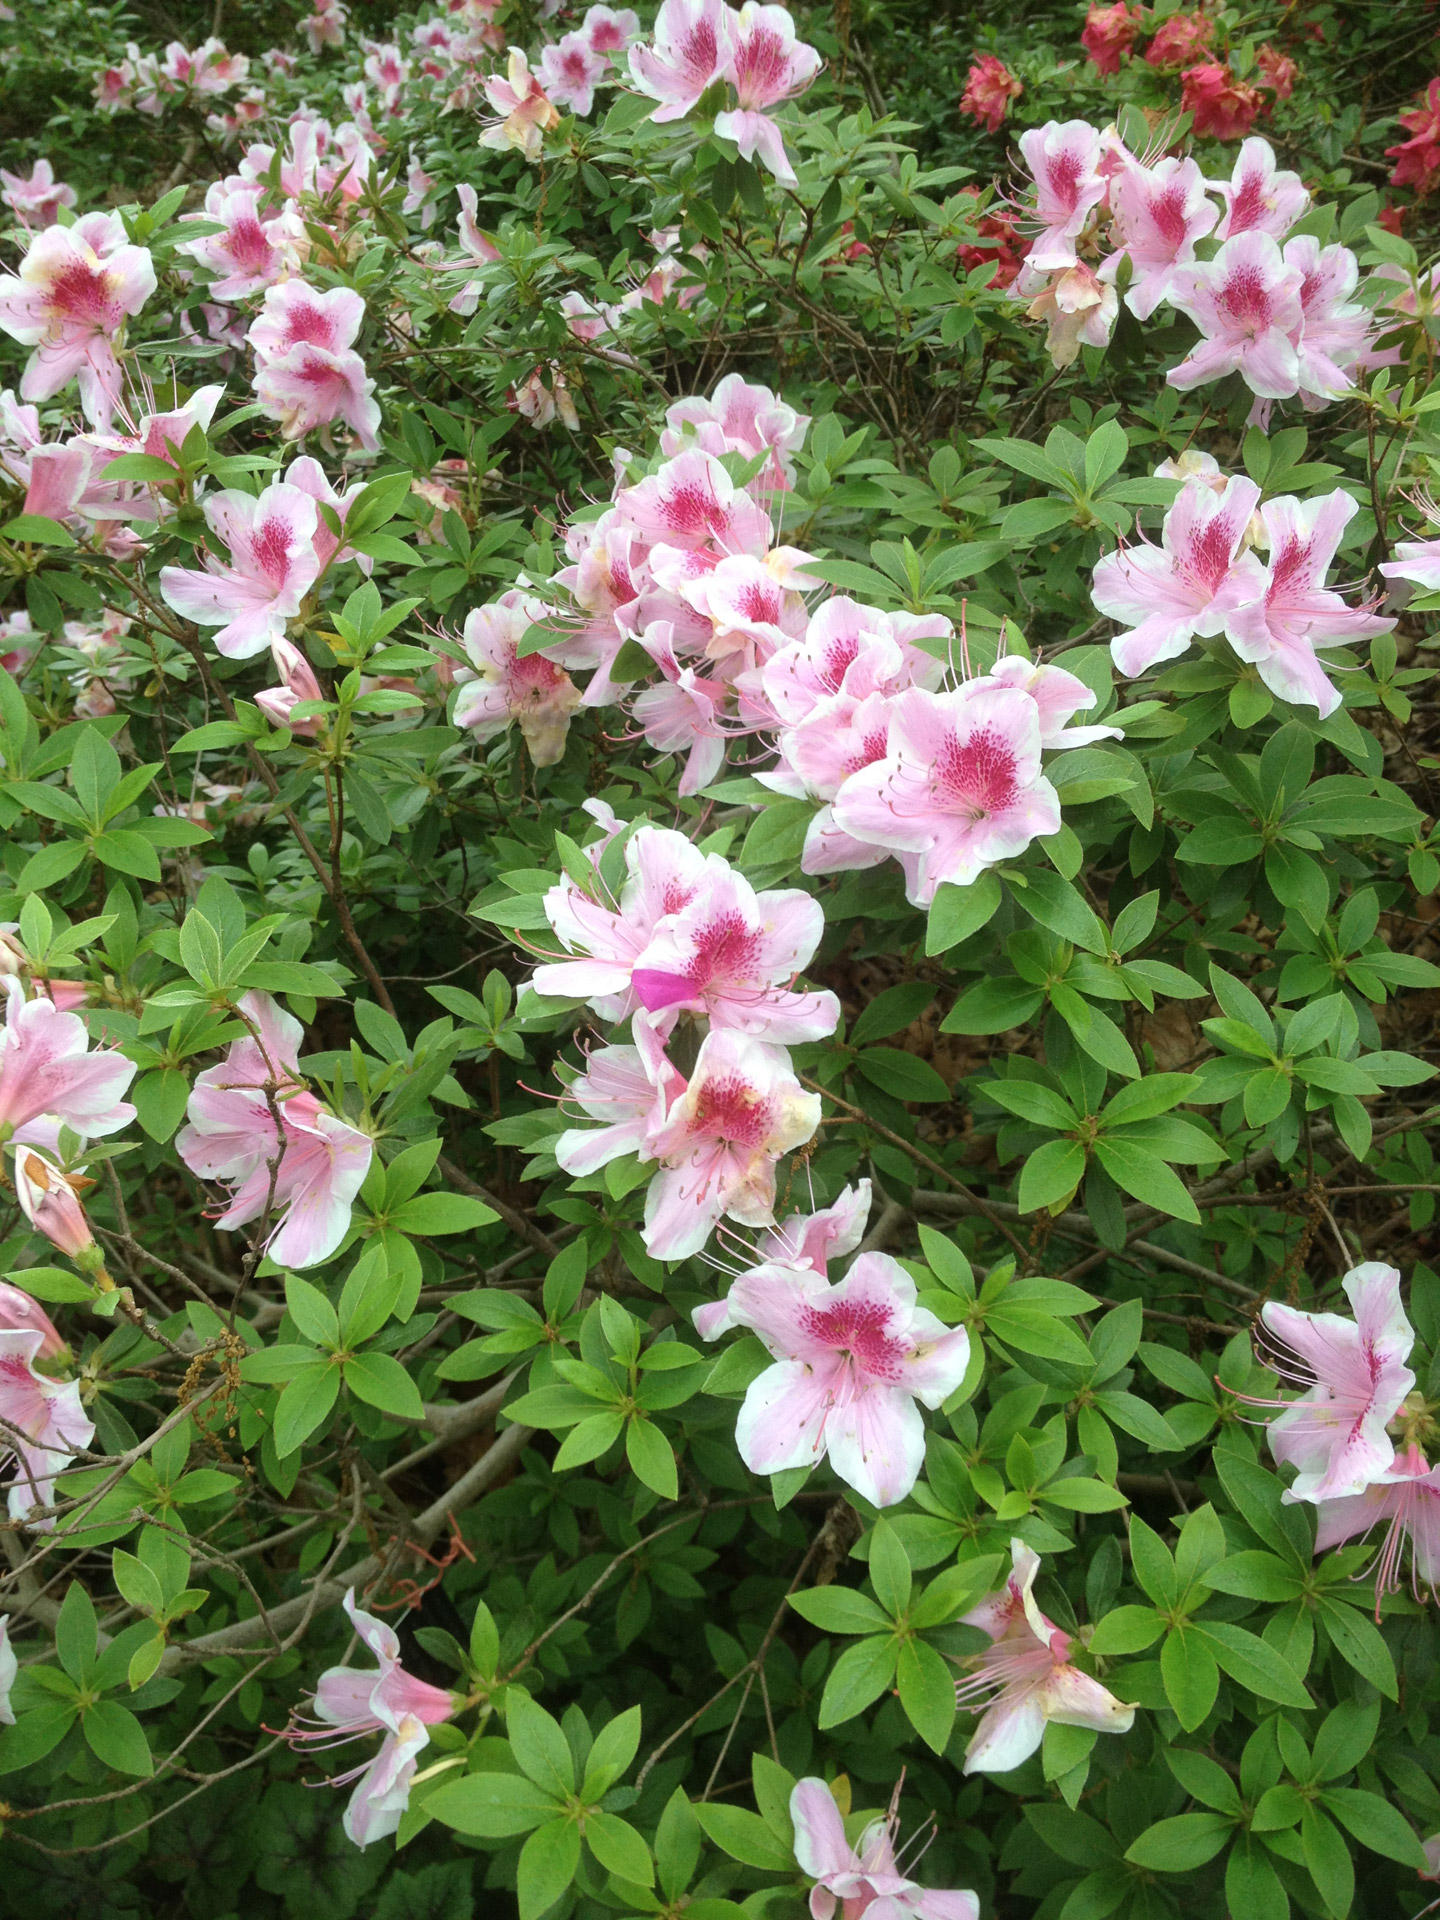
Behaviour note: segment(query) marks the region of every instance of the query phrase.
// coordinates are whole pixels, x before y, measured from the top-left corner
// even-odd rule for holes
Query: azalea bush
[[[206,12],[190,29],[65,1],[0,22],[6,260],[0,282],[0,1191],[1,1785],[7,1902],[27,1914],[470,1920],[964,1920],[1415,1915],[1439,1876],[1440,1280],[1435,1271],[1436,710],[1440,100],[1429,16],[1379,21],[1335,5],[1028,5],[972,31],[917,5],[349,5]]]

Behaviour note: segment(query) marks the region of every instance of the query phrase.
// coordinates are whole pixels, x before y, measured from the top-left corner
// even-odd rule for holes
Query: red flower
[[[1214,35],[1214,22],[1199,12],[1190,14],[1176,14],[1164,21],[1155,35],[1146,54],[1146,63],[1161,69],[1179,69],[1208,50]]]
[[[991,289],[1007,289],[1018,277],[1028,245],[1010,218],[991,212],[982,215],[974,222],[978,239],[997,243],[992,245],[980,245],[962,242],[956,250],[966,273],[983,264],[994,263],[996,271],[986,284]],[[979,194],[975,188],[961,189],[968,197],[978,202]]]
[[[1256,50],[1256,63],[1266,78],[1259,84],[1271,86],[1279,99],[1290,99],[1299,71],[1297,63],[1291,58],[1266,42]]]
[[[1376,224],[1386,231],[1399,236],[1402,230],[1402,225],[1405,209],[1395,206],[1386,206],[1379,213]]]
[[[1096,0],[1091,0],[1091,6],[1081,36],[1081,43],[1100,75],[1113,75],[1119,72],[1121,55],[1131,49],[1143,18],[1143,9],[1120,0],[1115,4],[1103,6]]]
[[[1193,115],[1193,130],[1197,136],[1229,140],[1243,138],[1249,133],[1257,116],[1267,106],[1258,88],[1236,79],[1226,64],[1210,63],[1187,69],[1182,77],[1182,108]]]
[[[1023,85],[996,56],[987,54],[979,57],[969,71],[959,110],[983,123],[990,132],[998,132],[1008,112],[1010,101],[1023,93]]]
[[[1423,106],[1400,116],[1400,124],[1413,136],[1407,141],[1385,150],[1387,156],[1396,158],[1397,164],[1391,177],[1392,184],[1398,186],[1414,186],[1420,196],[1428,193],[1440,168],[1440,77],[1429,82]]]

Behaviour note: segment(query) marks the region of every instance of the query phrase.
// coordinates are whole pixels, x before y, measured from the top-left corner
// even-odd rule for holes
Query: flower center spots
[[[84,322],[99,330],[112,331],[118,326],[120,316],[111,297],[109,278],[104,272],[77,261],[63,270],[54,281],[49,302],[51,312],[63,320]]]
[[[1183,571],[1190,580],[1213,595],[1219,588],[1230,569],[1234,539],[1233,531],[1223,516],[1218,516],[1194,534],[1183,562]]]
[[[287,577],[290,561],[290,529],[285,521],[277,518],[262,521],[256,530],[253,539],[253,552],[255,563],[263,575],[278,587],[283,586]]]
[[[849,667],[859,655],[859,636],[844,636],[835,639],[827,645],[818,670],[821,681],[830,692],[837,692]]]
[[[302,303],[291,310],[287,318],[287,344],[292,345],[299,343],[324,346],[330,346],[333,330],[332,325],[322,310]]]
[[[1270,583],[1268,597],[1274,599],[1291,590],[1304,587],[1310,568],[1311,542],[1293,538],[1284,543],[1272,557]]]
[[[1241,184],[1232,197],[1230,211],[1229,234],[1233,236],[1259,227],[1267,210],[1263,186],[1263,175],[1257,171],[1243,177]]]
[[[582,84],[588,79],[588,67],[586,53],[581,49],[570,49],[562,57],[561,65],[566,78],[576,85]]]
[[[847,775],[886,758],[888,750],[888,728],[882,725],[862,734],[858,745],[843,762]]]
[[[890,1309],[879,1301],[858,1300],[842,1302],[825,1309],[806,1306],[799,1315],[806,1334],[839,1352],[848,1354],[861,1371],[875,1378],[897,1383],[903,1376],[903,1363],[909,1348],[889,1333]]]
[[[1152,218],[1157,229],[1168,245],[1176,251],[1186,242],[1187,224],[1184,208],[1186,195],[1183,186],[1176,184],[1170,186],[1153,200],[1151,208]]]
[[[1255,268],[1241,268],[1233,272],[1219,293],[1217,304],[1230,323],[1253,339],[1269,329],[1272,317],[1271,300],[1260,273]]]
[[[940,796],[950,811],[969,816],[974,824],[1013,805],[1017,792],[1016,757],[1006,740],[989,728],[980,728],[966,740],[952,738],[944,742],[936,760],[935,777]]]
[[[714,70],[717,58],[717,45],[715,28],[712,22],[702,20],[696,24],[678,48],[681,64],[694,79],[708,79]]]
[[[752,927],[736,912],[721,916],[701,926],[697,938],[694,958],[689,969],[690,977],[698,980],[718,978],[743,979],[753,974],[758,968],[762,943],[759,930]]]
[[[760,582],[751,582],[745,586],[737,597],[737,608],[748,621],[772,623],[778,618],[780,597],[779,590]]]
[[[1073,213],[1078,202],[1081,167],[1079,156],[1071,151],[1062,151],[1047,162],[1047,181],[1051,193],[1061,209],[1067,213]]]
[[[719,531],[724,523],[724,515],[710,490],[703,485],[692,483],[678,487],[666,497],[662,511],[666,523],[673,532],[689,535],[701,535]]]
[[[736,85],[742,107],[750,108],[761,107],[782,96],[786,88],[788,62],[784,44],[779,35],[762,26],[750,36],[736,62]]]
[[[692,1131],[725,1143],[755,1151],[763,1147],[768,1129],[768,1101],[748,1083],[738,1078],[705,1081],[696,1098]]]
[[[241,217],[231,228],[222,241],[223,248],[237,264],[261,270],[268,266],[272,250],[257,220],[252,217]]]
[[[515,659],[509,669],[512,697],[540,705],[554,693],[562,678],[562,670],[539,653]]]

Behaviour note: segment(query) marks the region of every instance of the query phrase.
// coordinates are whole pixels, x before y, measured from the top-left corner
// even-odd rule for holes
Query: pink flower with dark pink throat
[[[10,208],[26,228],[45,228],[57,223],[59,207],[73,208],[78,202],[75,188],[56,179],[51,161],[41,157],[34,164],[28,177],[0,169],[0,201]]]
[[[277,1265],[298,1269],[322,1263],[336,1251],[349,1228],[352,1205],[371,1163],[374,1147],[369,1137],[320,1105],[298,1073],[298,1050],[304,1029],[266,994],[251,991],[237,1005],[251,1032],[231,1044],[224,1062],[197,1075],[187,1107],[187,1124],[176,1137],[176,1150],[191,1173],[229,1186],[229,1202],[215,1223],[229,1231],[260,1218],[275,1220],[264,1245]]]
[[[86,1024],[76,1013],[59,1010],[48,997],[27,998],[14,974],[2,977],[7,999],[5,1023],[0,1033],[0,1141],[19,1140],[50,1148],[62,1124],[85,1139],[115,1133],[134,1119],[136,1109],[123,1098],[136,1072],[135,1065],[115,1049],[90,1050]]]
[[[39,1333],[40,1339],[35,1358],[52,1359],[68,1352],[67,1344],[38,1301],[21,1289],[5,1282],[0,1282],[0,1330]]]
[[[256,352],[255,395],[278,422],[286,440],[341,422],[350,427],[361,447],[374,451],[382,415],[363,361],[352,345],[365,315],[362,297],[345,287],[320,294],[293,278],[268,289],[262,313],[245,336]]]
[[[266,289],[286,275],[295,272],[309,251],[310,241],[294,204],[287,200],[277,214],[262,217],[260,184],[247,182],[237,187],[228,182],[215,182],[207,191],[203,219],[222,230],[185,243],[176,248],[214,275],[209,291],[220,301],[238,301]]]
[[[761,1475],[815,1466],[826,1456],[837,1476],[876,1506],[892,1505],[908,1496],[924,1464],[925,1428],[916,1403],[937,1409],[963,1381],[971,1352],[966,1330],[948,1327],[918,1304],[915,1283],[897,1261],[882,1253],[860,1254],[841,1281],[831,1285],[821,1272],[777,1261],[753,1267],[736,1278],[727,1296],[725,1325],[753,1330],[776,1360],[749,1388],[737,1422],[736,1443],[748,1468]]]
[[[759,1266],[782,1265],[804,1274],[827,1279],[829,1262],[854,1252],[863,1239],[873,1201],[870,1179],[861,1179],[853,1188],[847,1187],[831,1206],[808,1215],[792,1214],[761,1235],[756,1248]],[[697,1308],[692,1313],[693,1324],[702,1337],[712,1341],[733,1326],[729,1297]]]
[[[1112,241],[1119,250],[1103,266],[1100,277],[1113,280],[1121,256],[1129,256],[1133,273],[1124,297],[1126,305],[1138,319],[1147,320],[1167,294],[1178,270],[1194,262],[1196,243],[1214,229],[1218,215],[1199,166],[1193,159],[1163,158],[1149,168],[1127,157],[1111,182]]]
[[[120,397],[121,377],[115,346],[127,319],[138,313],[157,287],[150,251],[129,242],[119,213],[91,213],[68,227],[53,225],[33,235],[17,275],[0,275],[0,329],[31,350],[19,387],[23,399],[42,402],[60,392],[72,378],[78,379],[82,406],[91,423],[105,425]]]
[[[559,124],[559,114],[538,76],[531,72],[527,55],[521,49],[511,48],[505,76],[493,75],[484,82],[484,91],[496,119],[486,124],[481,136],[482,146],[518,149],[529,162],[538,161],[542,150],[544,133]]]
[[[1310,406],[1340,397],[1355,386],[1353,368],[1362,363],[1370,335],[1371,317],[1369,308],[1354,298],[1360,275],[1355,253],[1340,245],[1321,246],[1315,236],[1303,235],[1284,243],[1285,262],[1301,272],[1300,300],[1302,320],[1295,342],[1299,365],[1299,390]]]
[[[1019,854],[1034,838],[1057,832],[1061,822],[1058,796],[1041,771],[1041,723],[1036,702],[1017,688],[968,686],[945,694],[910,688],[893,700],[886,758],[856,772],[842,786],[833,802],[836,824],[849,835],[899,853],[907,878],[907,896],[915,906],[929,906],[940,884],[970,885],[988,867]]]
[[[568,1082],[563,1104],[577,1106],[583,1115],[602,1124],[595,1127],[571,1128],[557,1138],[554,1149],[558,1166],[573,1177],[587,1176],[621,1155],[633,1153],[643,1162],[655,1158],[652,1143],[686,1081],[665,1055],[662,1042],[649,1024],[636,1022],[635,1045],[604,1046],[593,1051],[586,1058],[585,1070]]]
[[[785,7],[748,0],[731,19],[732,52],[727,74],[737,92],[738,107],[716,115],[715,134],[735,141],[742,158],[760,161],[783,187],[794,187],[798,181],[784,146],[780,129],[767,110],[806,90],[819,70],[822,61],[817,49],[797,40],[793,19]]]
[[[702,791],[716,779],[725,762],[727,731],[723,711],[727,687],[721,682],[701,675],[693,666],[681,666],[674,650],[674,622],[655,618],[645,628],[638,642],[660,668],[660,682],[646,686],[630,703],[634,722],[649,745],[659,754],[685,756],[676,791],[681,799]]]
[[[76,1188],[64,1173],[32,1147],[20,1146],[15,1154],[13,1168],[15,1192],[23,1213],[32,1226],[62,1252],[73,1258],[95,1249],[95,1240]]]
[[[1341,489],[1303,503],[1292,495],[1268,500],[1259,511],[1268,536],[1269,562],[1262,591],[1228,616],[1224,632],[1239,658],[1255,665],[1261,680],[1279,699],[1315,707],[1323,719],[1338,708],[1341,698],[1316,653],[1391,630],[1394,621],[1350,605],[1324,581],[1347,526],[1360,509],[1357,501]]]
[[[651,117],[659,124],[685,117],[714,82],[729,74],[733,50],[733,24],[735,16],[722,0],[664,0],[656,15],[652,44],[631,46],[628,57],[631,81],[638,90],[658,103]]]
[[[1270,1449],[1276,1460],[1299,1471],[1284,1497],[1286,1501],[1321,1503],[1360,1494],[1391,1471],[1396,1452],[1387,1431],[1416,1381],[1406,1362],[1416,1337],[1401,1304],[1399,1271],[1379,1262],[1367,1262],[1345,1274],[1341,1284],[1356,1317],[1307,1312],[1268,1300],[1261,1309],[1263,1351],[1283,1382],[1304,1388],[1294,1401],[1252,1403],[1282,1407],[1267,1429]]]
[[[692,395],[669,406],[660,439],[660,451],[671,458],[692,444],[715,456],[737,451],[752,459],[768,449],[772,457],[751,485],[788,491],[794,484],[793,454],[802,447],[811,417],[797,412],[769,387],[747,381],[738,372],[725,375],[708,398]]]
[[[1116,0],[1116,4],[1101,5],[1098,0],[1092,0],[1080,40],[1091,62],[1101,76],[1114,75],[1120,71],[1121,55],[1130,53],[1145,18],[1142,6],[1127,4],[1127,0]]]
[[[590,113],[594,103],[594,90],[609,74],[609,61],[593,48],[583,31],[575,31],[565,35],[558,43],[546,45],[540,54],[540,77],[546,92],[553,101],[582,117]]]
[[[1402,1591],[1402,1568],[1408,1547],[1411,1591],[1418,1602],[1440,1591],[1440,1467],[1433,1467],[1413,1441],[1396,1457],[1390,1469],[1375,1478],[1361,1493],[1322,1500],[1316,1515],[1316,1553],[1322,1553],[1383,1528],[1374,1566],[1377,1623],[1385,1596]]]
[[[1019,145],[1034,182],[1034,199],[1024,208],[1038,219],[1040,230],[1033,240],[1027,264],[1038,273],[1074,267],[1077,262],[1076,242],[1093,212],[1107,196],[1107,180],[1101,169],[1103,153],[1101,133],[1087,121],[1073,120],[1065,123],[1051,122],[1022,134]]]
[[[593,51],[612,56],[623,52],[640,36],[639,16],[629,8],[613,9],[606,4],[589,6],[583,16],[579,30]]]
[[[471,611],[465,622],[462,639],[470,666],[458,669],[454,678],[462,686],[453,716],[456,726],[471,728],[481,740],[491,740],[516,722],[535,766],[555,765],[563,758],[571,717],[580,704],[580,694],[567,673],[538,651],[521,655],[520,645],[531,628],[553,620],[553,611],[531,595],[514,588],[489,605]]]
[[[1261,489],[1247,477],[1232,475],[1219,492],[1203,478],[1189,478],[1166,515],[1159,547],[1136,542],[1102,558],[1095,568],[1091,599],[1098,611],[1129,629],[1111,641],[1112,658],[1119,673],[1132,678],[1157,663],[1184,654],[1194,639],[1220,635],[1232,613],[1262,592],[1266,571],[1257,556],[1245,550]]]
[[[1206,183],[1224,202],[1224,212],[1214,234],[1222,242],[1246,232],[1263,232],[1280,241],[1309,208],[1311,197],[1297,174],[1278,168],[1271,143],[1257,136],[1243,140],[1230,179]]]
[[[992,133],[997,133],[1008,114],[1011,103],[1024,93],[1023,85],[993,53],[977,56],[969,69],[959,105],[960,113],[976,120]]]
[[[300,612],[303,600],[322,570],[315,543],[319,523],[315,500],[297,486],[282,482],[267,487],[258,497],[230,489],[208,496],[203,506],[207,524],[229,549],[229,563],[207,554],[203,569],[161,568],[161,595],[174,610],[199,625],[219,628],[213,639],[218,651],[230,658],[249,659],[262,652]]]
[[[1303,276],[1300,267],[1286,262],[1274,237],[1256,228],[1224,242],[1212,259],[1178,272],[1167,297],[1193,320],[1204,337],[1167,376],[1168,383],[1185,392],[1238,370],[1253,393],[1268,399],[1289,397],[1298,391],[1299,361],[1294,339],[1304,321],[1300,298]]]
[[[1047,1722],[1122,1734],[1133,1726],[1135,1707],[1125,1704],[1071,1662],[1072,1638],[1041,1613],[1032,1592],[1040,1566],[1039,1555],[1017,1538],[1012,1544],[1012,1572],[1005,1587],[962,1617],[962,1624],[977,1627],[991,1637],[991,1647],[965,1660],[969,1675],[956,1686],[960,1709],[980,1713],[980,1722],[967,1748],[963,1772],[1010,1773],[1040,1748]]]
[[[864,1914],[871,1920],[979,1920],[979,1897],[971,1891],[925,1889],[902,1873],[896,1851],[898,1785],[888,1818],[872,1824],[851,1848],[833,1791],[824,1781],[814,1776],[801,1779],[792,1790],[789,1807],[794,1833],[795,1858],[802,1872],[816,1882],[809,1895],[811,1920],[833,1920],[838,1908],[842,1920],[857,1920]]]
[[[8,1458],[15,1464],[8,1495],[9,1518],[45,1533],[54,1529],[54,1518],[29,1518],[36,1510],[53,1504],[57,1477],[73,1464],[75,1453],[88,1447],[96,1429],[83,1408],[79,1381],[59,1381],[37,1371],[34,1363],[46,1347],[46,1333],[38,1328],[0,1329],[0,1458]]]
[[[344,1830],[352,1842],[361,1848],[396,1831],[406,1808],[419,1754],[429,1742],[429,1727],[451,1720],[459,1706],[456,1696],[408,1674],[400,1663],[400,1644],[392,1627],[356,1606],[353,1587],[342,1601],[357,1635],[377,1662],[375,1671],[334,1666],[321,1675],[313,1699],[314,1721],[308,1725],[294,1719],[284,1735],[296,1747],[333,1748],[378,1732],[385,1736],[376,1757],[329,1782],[336,1787],[357,1782],[344,1816]]]
[[[647,1194],[644,1234],[646,1248],[653,1258],[676,1262],[699,1252],[720,1219],[726,1216],[746,1226],[765,1226],[773,1221],[777,1160],[813,1137],[821,1117],[820,1096],[805,1091],[794,1076],[786,1052],[731,1031],[716,1030],[703,1040],[690,1080],[650,1139],[650,1148],[661,1167]]]

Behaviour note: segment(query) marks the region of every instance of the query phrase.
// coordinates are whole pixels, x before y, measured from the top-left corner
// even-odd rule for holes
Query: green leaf
[[[1104,1615],[1094,1628],[1090,1645],[1095,1654],[1106,1657],[1141,1652],[1152,1646],[1165,1630],[1164,1617],[1153,1608],[1128,1605],[1113,1610]]]
[[[432,1816],[463,1834],[490,1839],[506,1838],[528,1832],[556,1814],[559,1798],[547,1795],[529,1779],[509,1773],[485,1772],[445,1783],[429,1795],[424,1805]]]
[[[900,1643],[897,1662],[897,1677],[900,1702],[911,1723],[936,1754],[943,1754],[952,1730],[956,1712],[955,1672],[931,1646],[917,1638],[907,1638]]]
[[[5,1276],[6,1280],[37,1299],[60,1303],[87,1301],[94,1297],[95,1289],[93,1283],[83,1276],[53,1266],[9,1271]]]
[[[1229,1914],[1244,1916],[1244,1920],[1288,1920],[1291,1911],[1289,1899],[1263,1845],[1242,1834],[1237,1836],[1226,1863],[1225,1894]]]
[[[1030,917],[1063,939],[1097,954],[1106,953],[1105,933],[1098,918],[1077,890],[1059,874],[1041,869],[1026,873],[1026,887],[1013,889],[1016,901]]]
[[[569,1744],[557,1721],[522,1688],[511,1686],[505,1695],[506,1727],[515,1760],[527,1777],[547,1794],[562,1799],[575,1790],[575,1765]]]
[[[1284,1662],[1273,1647],[1248,1630],[1229,1623],[1208,1621],[1188,1631],[1202,1635],[1217,1662],[1229,1676],[1261,1697],[1299,1708],[1310,1708],[1314,1704],[1303,1683]]]
[[[895,1674],[897,1653],[895,1637],[886,1635],[863,1639],[842,1652],[828,1678],[820,1706],[818,1724],[822,1729],[843,1723],[858,1714],[890,1686]]]
[[[650,1849],[640,1834],[626,1822],[604,1811],[588,1814],[585,1824],[585,1840],[601,1867],[628,1883],[648,1887],[654,1885],[654,1866]]]
[[[403,1365],[393,1355],[377,1352],[364,1352],[350,1356],[343,1366],[345,1385],[360,1400],[382,1412],[416,1420],[423,1418],[424,1409],[418,1389]]]
[[[1117,1136],[1100,1135],[1094,1149],[1100,1162],[1118,1186],[1137,1199],[1175,1217],[1199,1224],[1200,1215],[1188,1191],[1170,1166],[1153,1154]]]
[[[572,1885],[580,1860],[581,1843],[579,1829],[569,1815],[547,1822],[530,1835],[521,1850],[517,1876],[517,1890],[520,1920],[539,1920]]]
[[[1359,1609],[1323,1594],[1316,1599],[1316,1613],[1336,1650],[1344,1660],[1389,1699],[1398,1700],[1398,1683],[1392,1656],[1380,1631]]]
[[[693,1809],[696,1818],[706,1835],[727,1854],[747,1866],[787,1873],[793,1872],[794,1861],[791,1849],[783,1844],[760,1816],[745,1809],[714,1803],[696,1803]]]
[[[1161,1672],[1166,1695],[1182,1726],[1188,1733],[1202,1725],[1214,1704],[1219,1684],[1219,1672],[1214,1653],[1193,1627],[1173,1629],[1167,1637],[1161,1653]]]
[[[494,1224],[500,1217],[493,1209],[471,1196],[437,1192],[425,1192],[406,1200],[387,1216],[387,1224],[400,1231],[422,1235],[447,1235],[473,1231],[478,1228]]]
[[[1349,1850],[1341,1833],[1318,1807],[1307,1804],[1301,1822],[1301,1837],[1304,1862],[1333,1920],[1346,1920],[1352,1911],[1354,1896],[1354,1870]]]
[[[638,1748],[642,1725],[641,1709],[637,1705],[609,1721],[596,1737],[585,1765],[580,1797],[588,1803],[599,1800],[632,1763]]]
[[[938,888],[928,914],[926,933],[926,955],[933,956],[946,952],[986,926],[997,911],[1002,897],[1000,882],[992,872],[985,872],[972,885],[964,887],[944,883]]]
[[[1164,1749],[1164,1757],[1173,1774],[1190,1796],[1219,1812],[1238,1818],[1241,1811],[1241,1797],[1235,1782],[1222,1766],[1208,1756],[1192,1749],[1169,1745]]]
[[[1074,1194],[1086,1170],[1085,1150],[1076,1139],[1065,1138],[1048,1141],[1028,1155],[1022,1168],[1017,1197],[1022,1213],[1064,1208]]]
[[[1087,1345],[1075,1331],[1046,1308],[1010,1304],[1003,1299],[986,1312],[985,1329],[987,1333],[1018,1351],[1087,1368],[1091,1358]]]
[[[847,1035],[850,1046],[860,1047],[889,1037],[914,1023],[934,1000],[936,991],[934,983],[909,981],[884,990],[864,1007]]]
[[[98,1625],[93,1603],[87,1590],[78,1579],[72,1579],[61,1604],[55,1627],[56,1650],[64,1671],[74,1680],[83,1686],[92,1672],[98,1648]]]
[[[665,1499],[674,1500],[678,1495],[678,1471],[673,1447],[652,1421],[636,1418],[629,1421],[626,1428],[626,1455],[631,1468],[642,1483]]]
[[[285,1287],[287,1308],[293,1321],[303,1337],[317,1347],[335,1348],[339,1342],[339,1324],[335,1307],[321,1290],[298,1276],[287,1276]]]
[[[859,1635],[886,1631],[890,1618],[869,1596],[847,1587],[832,1585],[798,1592],[789,1596],[789,1605],[804,1618],[823,1632]]]
[[[91,1750],[103,1764],[117,1771],[140,1777],[148,1776],[154,1772],[153,1756],[140,1721],[127,1709],[112,1701],[99,1700],[84,1710],[81,1723],[84,1737]]]
[[[1322,1804],[1351,1835],[1372,1852],[1422,1872],[1426,1870],[1426,1857],[1421,1843],[1399,1809],[1375,1793],[1358,1789],[1330,1787],[1321,1796]]]
[[[1125,1858],[1136,1865],[1165,1872],[1191,1872],[1215,1856],[1227,1843],[1235,1828],[1234,1818],[1219,1812],[1194,1812],[1162,1820],[1149,1827],[1126,1851]]]
[[[906,1102],[944,1102],[951,1098],[951,1089],[930,1063],[906,1052],[884,1047],[870,1047],[860,1052],[855,1063],[857,1071],[866,1079],[893,1098]]]
[[[882,1518],[876,1521],[870,1540],[869,1568],[871,1580],[880,1604],[893,1619],[902,1616],[908,1608],[912,1587],[911,1569],[908,1556],[897,1534],[889,1522]]]
[[[330,1414],[338,1397],[340,1385],[340,1368],[326,1360],[303,1367],[282,1390],[276,1410],[274,1431],[276,1453],[282,1458],[294,1451],[320,1427]]]
[[[572,1428],[555,1456],[554,1466],[558,1472],[586,1464],[602,1455],[619,1437],[626,1424],[626,1417],[619,1409],[595,1413]]]

